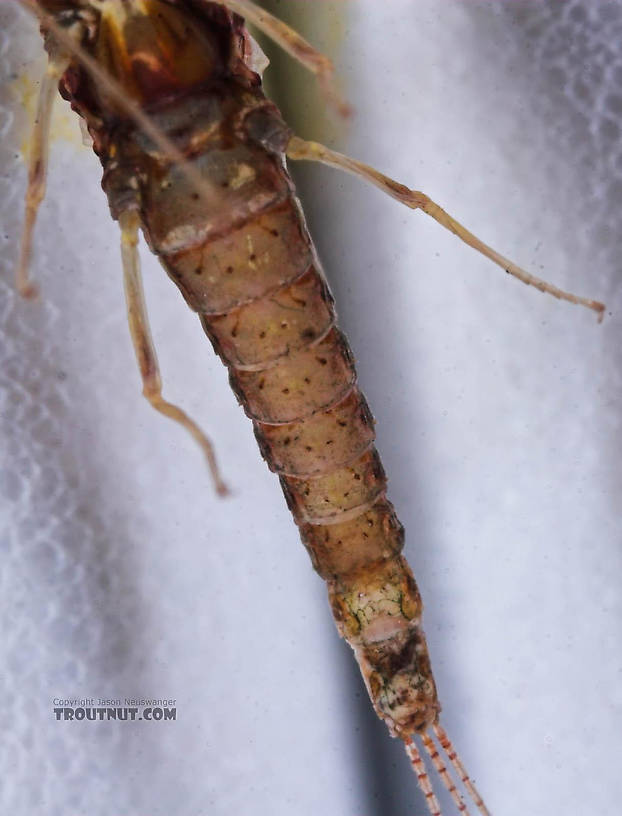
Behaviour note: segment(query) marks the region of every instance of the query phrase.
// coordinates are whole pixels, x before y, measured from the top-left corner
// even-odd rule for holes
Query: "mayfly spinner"
[[[601,303],[572,295],[530,275],[482,243],[423,193],[415,192],[366,165],[294,135],[261,89],[262,55],[246,31],[244,17],[318,76],[328,99],[342,113],[348,112],[331,85],[331,64],[290,28],[248,0],[214,3],[203,0],[21,0],[39,16],[49,58],[34,129],[21,254],[16,286],[25,297],[35,293],[28,274],[34,221],[44,194],[51,108],[57,87],[85,122],[104,170],[103,183],[113,217],[119,221],[129,324],[146,397],[155,409],[185,426],[204,450],[218,493],[226,492],[209,439],[180,408],[164,399],[144,302],[137,250],[139,229],[183,295],[229,370],[231,385],[253,425],[262,455],[278,477],[316,571],[325,579],[337,627],[354,651],[377,714],[405,746],[432,815],[441,810],[415,741],[419,739],[460,813],[469,813],[454,780],[456,776],[481,814],[489,813],[439,721],[440,708],[421,622],[422,603],[409,566],[401,555],[405,534],[386,495],[386,479],[374,442],[373,418],[357,385],[352,353],[336,322],[332,299],[302,216],[284,158],[317,161],[357,174],[413,209],[420,209],[517,278],[556,297],[604,313]]]

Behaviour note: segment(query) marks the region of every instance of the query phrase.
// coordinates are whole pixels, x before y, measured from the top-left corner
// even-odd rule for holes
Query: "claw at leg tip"
[[[605,315],[605,308],[606,310],[605,304],[599,302],[595,302],[594,307],[597,312],[597,321],[599,324],[602,323]]]
[[[17,288],[18,294],[23,298],[30,301],[34,301],[38,297],[39,293],[39,287],[35,284],[29,283],[24,285],[19,285]]]
[[[223,482],[219,481],[216,485],[216,491],[217,495],[224,498],[230,496],[231,492],[228,486]]]

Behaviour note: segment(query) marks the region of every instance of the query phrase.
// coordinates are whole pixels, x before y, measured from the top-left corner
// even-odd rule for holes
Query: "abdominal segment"
[[[439,708],[421,623],[422,604],[410,568],[401,555],[405,533],[386,494],[387,480],[375,446],[374,417],[356,383],[354,359],[347,340],[337,327],[332,299],[281,157],[262,149],[222,137],[212,121],[213,144],[207,139],[193,162],[217,180],[221,206],[207,207],[203,221],[189,182],[168,165],[160,167],[158,185],[148,188],[141,212],[147,239],[192,309],[198,312],[204,329],[230,373],[230,382],[241,406],[252,421],[260,450],[270,469],[276,473],[314,567],[327,583],[329,598],[340,633],[353,648],[375,708],[395,736],[405,737],[436,722]],[[154,205],[166,201],[166,213]]]

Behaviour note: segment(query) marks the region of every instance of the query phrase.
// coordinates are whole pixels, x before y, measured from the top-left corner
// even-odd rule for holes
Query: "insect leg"
[[[313,48],[299,33],[282,21],[250,0],[224,0],[222,4],[246,19],[315,75],[328,101],[342,116],[347,117],[352,113],[350,106],[343,100],[334,86],[333,65],[330,59]]]
[[[41,81],[36,115],[32,131],[29,160],[28,183],[25,201],[25,214],[20,247],[20,254],[15,276],[15,285],[20,295],[26,298],[34,298],[38,291],[36,285],[29,279],[29,270],[33,239],[33,233],[39,207],[45,196],[49,151],[51,116],[60,78],[68,66],[69,58],[59,56],[49,58],[46,71]]]
[[[193,185],[200,196],[209,204],[214,204],[214,191],[204,180],[192,163],[187,160],[174,143],[152,121],[149,115],[144,112],[139,105],[128,96],[121,84],[108,74],[98,63],[80,44],[80,36],[74,33],[80,31],[80,26],[67,30],[61,27],[52,16],[36,6],[32,0],[17,0],[24,8],[38,18],[41,24],[52,33],[58,44],[67,50],[68,54],[72,55],[91,76],[95,82],[111,96],[119,106],[153,142],[176,163],[180,171]]]
[[[421,209],[467,244],[497,264],[509,274],[530,285],[561,300],[586,307],[596,312],[601,321],[605,307],[602,303],[569,293],[525,271],[484,243],[447,213],[424,193],[412,190],[379,172],[370,166],[332,150],[316,142],[304,140],[294,136],[290,139],[286,152],[289,159],[317,161],[361,177],[411,209]]]
[[[228,490],[220,474],[211,442],[194,421],[187,416],[179,407],[165,400],[161,394],[162,386],[157,358],[151,335],[144,297],[137,246],[138,240],[139,216],[135,210],[126,210],[120,214],[119,221],[121,228],[121,243],[125,291],[130,332],[143,384],[143,395],[157,411],[179,423],[190,433],[202,449],[206,457],[216,491],[220,495],[226,495]]]

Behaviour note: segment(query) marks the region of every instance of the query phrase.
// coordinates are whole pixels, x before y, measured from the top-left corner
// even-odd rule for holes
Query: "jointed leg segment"
[[[315,74],[328,101],[344,117],[351,115],[351,108],[341,97],[334,86],[333,67],[331,60],[316,50],[296,31],[285,23],[250,0],[223,0],[223,4],[233,11],[246,19],[311,72]]]
[[[145,303],[137,248],[139,220],[138,215],[135,211],[126,211],[120,215],[119,221],[122,233],[121,243],[125,290],[129,325],[132,340],[143,383],[143,394],[153,407],[159,412],[182,425],[193,437],[202,449],[206,457],[216,490],[219,495],[226,495],[228,490],[220,474],[211,442],[194,421],[179,407],[165,400],[161,395],[162,386],[157,358],[151,335]]]
[[[28,181],[25,205],[25,218],[21,237],[20,256],[15,275],[15,283],[19,294],[26,298],[34,298],[37,293],[37,286],[29,279],[29,267],[32,248],[33,232],[39,207],[45,196],[47,171],[49,154],[50,126],[54,100],[58,92],[59,80],[68,65],[69,59],[60,56],[49,59],[46,71],[41,81],[35,121],[32,131],[32,139],[30,147]]]
[[[317,161],[363,178],[400,202],[413,209],[421,209],[464,242],[484,255],[519,280],[559,299],[588,308],[596,312],[600,322],[605,308],[603,303],[569,293],[528,273],[498,253],[475,236],[422,192],[414,191],[379,172],[368,165],[334,151],[316,142],[303,140],[295,136],[290,139],[287,149],[287,157],[293,159]]]

